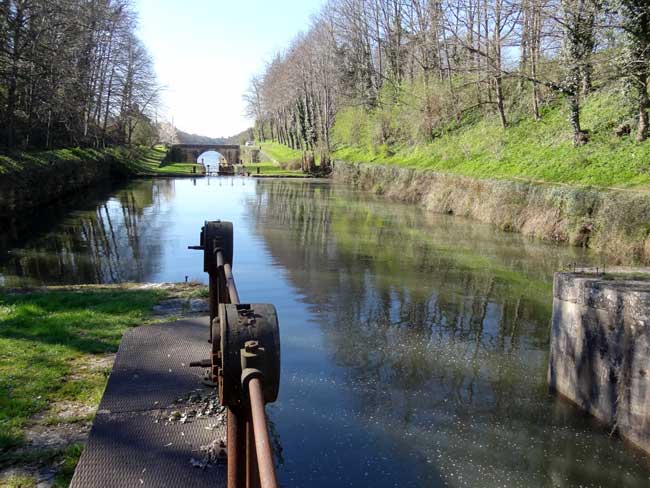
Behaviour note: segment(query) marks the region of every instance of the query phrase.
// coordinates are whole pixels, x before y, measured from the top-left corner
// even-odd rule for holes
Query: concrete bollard
[[[624,438],[650,454],[650,274],[634,274],[628,269],[618,269],[605,275],[587,271],[555,274],[548,380],[551,390],[557,392],[614,429]]]

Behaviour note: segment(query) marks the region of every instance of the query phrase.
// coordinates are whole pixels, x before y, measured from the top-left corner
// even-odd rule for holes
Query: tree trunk
[[[495,91],[497,102],[496,101],[500,120],[503,129],[507,128],[507,121],[505,113],[503,92],[502,87],[502,78],[501,74],[497,74],[495,78]]]
[[[647,139],[649,130],[649,120],[648,111],[650,108],[650,100],[648,94],[648,87],[647,85],[648,77],[647,73],[643,73],[639,79],[639,97],[638,101],[639,111],[639,124],[636,138],[637,142],[642,142]]]
[[[502,62],[501,39],[501,35],[500,30],[502,26],[501,19],[501,10],[502,4],[501,0],[498,0],[494,5],[495,16],[493,36],[494,50],[494,58],[493,62],[494,66],[494,76],[496,103],[502,128],[506,129],[507,125],[504,104],[504,98],[502,86]]]
[[[581,91],[583,96],[588,95],[592,90],[592,77],[593,67],[590,60],[582,68],[582,78],[581,83],[582,81]]]
[[[20,46],[22,42],[21,35],[21,30],[24,23],[23,3],[18,3],[14,17],[14,23],[12,45],[10,78],[7,92],[6,113],[7,127],[6,142],[8,147],[13,147],[16,143],[15,139],[16,133],[16,109],[20,54]]]
[[[584,134],[581,129],[580,122],[580,115],[579,96],[576,90],[576,92],[570,95],[569,103],[570,105],[570,114],[569,119],[571,126],[573,130],[573,138],[574,146],[579,146],[584,144],[587,142]]]
[[[530,66],[531,76],[535,81],[537,78],[537,68],[539,57],[539,52],[541,41],[541,14],[540,9],[537,3],[538,0],[534,0],[532,10],[532,32],[530,40]],[[539,88],[537,82],[532,82],[532,94],[533,116],[536,121],[540,121],[539,103],[540,105],[539,94]]]

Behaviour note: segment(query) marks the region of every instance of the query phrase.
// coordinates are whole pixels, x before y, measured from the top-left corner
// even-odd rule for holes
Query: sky
[[[285,48],[297,33],[307,28],[312,15],[316,13],[325,0],[136,0],[136,7],[139,13],[139,35],[152,56],[159,82],[164,88],[158,119],[172,121],[177,128],[184,131],[212,137],[231,136],[251,126],[253,122],[246,119],[242,97],[252,76],[260,71],[274,53]]]

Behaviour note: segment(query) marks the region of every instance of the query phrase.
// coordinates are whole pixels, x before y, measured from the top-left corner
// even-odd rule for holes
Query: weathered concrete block
[[[619,434],[650,454],[650,276],[633,279],[634,274],[619,269],[616,274],[605,276],[587,272],[556,273],[554,283],[554,297],[548,378],[550,387],[602,421],[617,429]]]

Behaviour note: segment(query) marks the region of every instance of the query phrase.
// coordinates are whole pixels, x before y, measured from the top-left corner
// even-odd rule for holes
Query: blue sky
[[[182,0],[135,0],[139,15],[139,34],[152,55],[159,81],[165,88],[162,98],[163,106],[158,119],[173,120],[175,125],[182,130],[214,137],[234,135],[252,124],[245,117],[242,96],[252,75],[260,71],[274,52],[284,49],[299,31],[306,29],[311,16],[318,11],[324,0]]]

